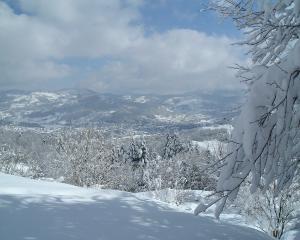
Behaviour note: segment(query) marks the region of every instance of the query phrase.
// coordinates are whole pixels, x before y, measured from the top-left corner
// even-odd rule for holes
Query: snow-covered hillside
[[[7,240],[67,240],[72,239],[85,240],[104,239],[116,240],[125,239],[160,239],[165,240],[169,239],[180,240],[185,239],[210,240],[266,240],[270,238],[262,233],[252,229],[220,222],[208,217],[196,217],[191,214],[177,211],[164,204],[139,195],[111,190],[96,190],[80,188],[60,183],[37,181],[9,175],[0,174],[0,238]]]
[[[38,92],[16,91],[12,90],[8,91],[0,91],[0,125],[8,125],[12,124],[18,126],[41,127],[84,126],[88,123],[93,126],[114,125],[126,124],[131,127],[135,124],[137,128],[147,129],[150,132],[153,128],[172,124],[179,128],[189,128],[197,126],[210,126],[214,121],[236,114],[231,111],[240,100],[241,96],[236,93],[231,95],[225,92],[195,94],[173,95],[124,95],[102,94],[86,90],[73,90],[71,89],[52,92]]]

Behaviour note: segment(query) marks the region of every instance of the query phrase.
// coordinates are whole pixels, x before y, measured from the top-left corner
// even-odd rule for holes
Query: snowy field
[[[262,233],[250,228],[220,222],[208,216],[195,216],[190,213],[180,211],[170,207],[166,204],[152,199],[146,196],[111,190],[103,190],[87,189],[54,182],[37,181],[15,176],[0,174],[0,239],[7,240],[67,240],[71,239],[90,240],[150,239],[152,240],[159,239],[165,240],[169,239],[180,240],[186,239],[209,240],[267,240],[271,238]]]

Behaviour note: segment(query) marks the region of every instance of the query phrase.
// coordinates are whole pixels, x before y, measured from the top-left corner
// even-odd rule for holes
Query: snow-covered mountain
[[[0,121],[1,125],[12,124],[22,126],[40,127],[53,126],[86,126],[91,125],[95,126],[120,125],[135,125],[149,130],[154,127],[163,126],[166,124],[185,128],[190,128],[194,126],[210,125],[213,122],[220,121],[224,118],[231,118],[234,113],[234,109],[241,98],[239,94],[231,92],[192,93],[181,95],[124,95],[102,94],[87,90],[64,90],[53,92],[49,92],[37,91],[33,92],[23,91],[11,91],[0,91]]]

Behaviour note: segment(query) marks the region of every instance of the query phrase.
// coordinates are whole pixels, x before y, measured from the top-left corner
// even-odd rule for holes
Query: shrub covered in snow
[[[1,139],[0,146],[0,171],[7,173],[36,178],[45,178],[62,179],[67,183],[79,186],[99,186],[106,188],[135,192],[153,190],[160,190],[170,188],[178,190],[185,189],[211,189],[215,187],[216,175],[211,176],[201,170],[214,160],[214,156],[209,150],[201,148],[197,145],[192,145],[191,142],[177,135],[161,136],[158,141],[156,138],[147,140],[143,137],[136,137],[117,139],[104,138],[104,133],[100,129],[86,128],[77,129],[73,128],[58,129],[50,132],[35,132],[31,130],[21,131],[17,129],[0,129],[5,138]]]

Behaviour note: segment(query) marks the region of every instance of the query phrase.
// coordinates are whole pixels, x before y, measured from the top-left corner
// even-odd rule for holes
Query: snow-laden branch
[[[233,19],[239,29],[243,30],[246,36],[245,40],[239,43],[249,46],[253,62],[253,67],[245,67],[237,66],[243,79],[248,83],[249,89],[247,101],[243,107],[239,116],[235,121],[235,126],[231,138],[233,144],[229,144],[229,154],[222,169],[218,183],[216,193],[221,193],[220,197],[212,203],[220,202],[216,215],[220,214],[227,200],[231,201],[235,199],[241,186],[247,179],[251,178],[251,192],[255,192],[258,187],[267,188],[272,182],[276,182],[276,191],[280,192],[291,184],[298,168],[300,163],[300,43],[299,39],[300,33],[300,1],[286,0],[268,1],[246,0],[223,0],[221,1],[213,1],[212,8]],[[195,209],[196,214],[207,209],[211,204]]]

